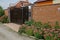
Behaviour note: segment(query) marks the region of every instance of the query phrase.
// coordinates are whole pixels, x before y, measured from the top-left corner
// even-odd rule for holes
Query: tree
[[[4,11],[2,7],[0,5],[0,17],[4,15]]]

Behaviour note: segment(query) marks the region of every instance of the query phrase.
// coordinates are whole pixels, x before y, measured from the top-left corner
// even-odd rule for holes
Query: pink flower
[[[50,29],[47,29],[48,32]]]
[[[50,32],[49,35],[49,36],[53,36]]]
[[[45,39],[47,35],[44,35],[44,37]]]
[[[46,31],[44,31],[44,33],[49,33]]]
[[[38,32],[37,28],[36,30],[35,28],[34,33]]]
[[[55,31],[55,29],[51,29],[54,31]]]
[[[39,33],[42,34],[42,32]]]
[[[54,33],[58,33],[60,31],[54,31]]]
[[[60,38],[60,35],[57,37]]]
[[[60,31],[60,29],[56,29],[59,31]]]
[[[50,30],[50,32],[53,32],[53,30]]]
[[[44,31],[48,30],[44,28],[43,31]]]

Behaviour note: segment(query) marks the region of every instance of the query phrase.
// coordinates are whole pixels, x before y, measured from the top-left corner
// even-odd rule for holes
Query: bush
[[[4,15],[4,13],[0,13],[0,17]]]
[[[55,29],[59,29],[60,27],[58,22],[56,22],[55,25]]]
[[[34,32],[34,36],[39,39],[44,39],[43,35],[38,33],[37,31],[35,34]]]
[[[60,38],[57,38],[57,40],[60,40]]]
[[[50,24],[49,26],[49,22],[44,24],[43,24],[40,22],[28,21],[30,22],[26,22],[26,26],[27,24],[28,26],[27,25],[25,30],[25,28],[20,29],[20,31],[18,32],[22,33],[26,33],[27,35],[36,37],[37,40],[39,39],[52,40],[60,40],[60,27],[58,22],[56,22],[54,27],[56,28],[52,28]],[[33,27],[32,28],[32,26],[33,26]]]
[[[43,25],[45,29],[46,28],[51,28],[51,25],[50,27],[49,23],[50,22],[46,23]]]
[[[23,27],[19,29],[18,33],[23,34],[21,33],[25,33],[25,27]]]
[[[34,25],[37,29],[40,29],[42,27],[42,23],[40,22],[35,22]]]
[[[26,21],[25,24],[29,26],[30,26],[35,22],[32,20],[28,21]]]
[[[30,36],[33,36],[33,30],[32,29],[28,29],[27,31],[26,29],[26,34]]]
[[[9,21],[7,16],[3,16],[1,20],[0,21],[0,22],[4,23],[8,23]]]
[[[2,7],[0,5],[0,17],[4,15],[4,11]]]
[[[46,36],[45,40],[51,40],[51,37],[50,36]]]

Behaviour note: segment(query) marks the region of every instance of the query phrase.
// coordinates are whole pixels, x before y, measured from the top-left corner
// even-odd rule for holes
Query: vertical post
[[[22,25],[23,23],[23,1],[22,3]]]
[[[32,20],[32,11],[31,13],[32,9],[31,11],[32,8],[30,4],[28,10],[29,8],[29,20]]]
[[[10,8],[8,8],[8,16],[9,22],[11,22],[10,17]]]
[[[23,6],[22,8],[22,25],[23,23]]]
[[[32,14],[33,9],[33,5],[31,5],[31,19],[33,19],[33,12]]]

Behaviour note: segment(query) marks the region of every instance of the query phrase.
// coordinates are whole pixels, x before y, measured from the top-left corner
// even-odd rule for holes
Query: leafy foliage
[[[19,34],[25,33],[25,27],[21,27],[23,28],[20,28],[18,32],[21,33]]]
[[[7,16],[3,16],[1,20],[0,21],[2,23],[9,23],[8,17]]]
[[[49,22],[44,24],[44,28],[51,28],[51,26],[49,24]]]
[[[26,34],[30,36],[33,36],[33,30],[32,29],[28,29],[27,31],[26,29]]]
[[[44,39],[43,35],[38,33],[37,31],[35,34],[34,32],[34,36],[39,39]]]
[[[56,21],[55,25],[55,29],[59,29],[60,27],[58,22]]]
[[[51,37],[50,36],[46,36],[45,40],[51,40]]]
[[[49,25],[49,22],[44,24],[43,24],[40,22],[29,21],[27,22],[26,23],[27,26],[25,27],[28,29],[24,29],[24,31],[27,35],[36,37],[36,40],[40,39],[49,40],[60,40],[60,27],[58,22],[56,22],[54,28],[50,26],[52,25]],[[23,32],[22,30],[21,32]],[[32,28],[32,26],[33,26],[33,27]],[[25,32],[25,30],[26,30],[26,31]]]
[[[4,11],[2,7],[0,5],[0,17],[4,15]]]
[[[60,40],[60,38],[56,39],[59,40]]]
[[[34,25],[36,28],[41,28],[42,27],[42,23],[40,22],[35,22]]]
[[[32,20],[28,21],[26,21],[25,24],[29,26],[30,26],[35,22]]]

